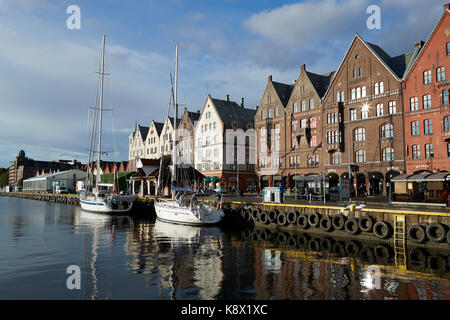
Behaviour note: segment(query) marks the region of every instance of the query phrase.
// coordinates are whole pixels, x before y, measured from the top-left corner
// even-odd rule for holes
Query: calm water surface
[[[112,217],[84,212],[79,207],[0,196],[0,299],[431,299],[450,299],[449,251],[434,252],[425,250],[407,251],[411,258],[406,271],[397,270],[393,261],[393,249],[388,246],[331,238],[319,238],[313,235],[303,234],[276,233],[267,229],[226,230],[215,227],[203,228],[171,225],[143,217]],[[81,290],[68,290],[66,268],[71,265],[78,265],[81,270]],[[379,282],[372,281],[370,269],[373,265],[379,266],[382,275]]]

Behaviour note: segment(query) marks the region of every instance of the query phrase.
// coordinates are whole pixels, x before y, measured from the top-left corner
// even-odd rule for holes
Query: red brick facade
[[[405,142],[406,148],[406,172],[411,174],[418,171],[425,170],[436,172],[450,169],[450,106],[449,102],[450,78],[450,5],[446,4],[444,8],[444,12],[422,49],[411,69],[405,77],[403,85],[404,103]]]

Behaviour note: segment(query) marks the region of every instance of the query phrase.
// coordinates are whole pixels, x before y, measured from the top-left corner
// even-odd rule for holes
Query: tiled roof
[[[138,128],[139,130],[143,141],[146,140],[147,135],[149,130],[149,127],[145,127],[145,126],[138,125]]]
[[[220,117],[226,128],[232,129],[234,124],[236,128],[240,128],[245,130],[249,128],[249,124],[251,124],[253,129],[254,117],[257,111],[253,109],[247,109],[241,106],[233,101],[229,101],[212,98],[211,99]]]
[[[153,121],[155,127],[158,135],[159,136],[163,128],[164,124],[164,123]]]
[[[307,75],[314,87],[319,96],[319,97],[323,97],[329,85],[333,75],[334,75],[335,71],[328,73],[324,75],[320,75],[307,71],[306,72]]]
[[[273,81],[272,82],[272,83],[284,107],[286,107],[292,92],[294,86],[286,84]]]

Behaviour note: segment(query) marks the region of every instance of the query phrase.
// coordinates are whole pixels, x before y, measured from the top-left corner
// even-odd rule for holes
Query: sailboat
[[[101,169],[102,125],[103,99],[103,84],[104,74],[105,44],[106,34],[103,34],[102,44],[101,59],[99,73],[99,81],[98,108],[97,103],[94,107],[94,116],[90,142],[90,148],[86,184],[86,189],[79,196],[81,208],[84,210],[99,213],[122,213],[127,212],[132,209],[133,202],[137,199],[137,195],[125,194],[122,192],[119,194],[116,184],[116,170],[114,173],[114,184],[108,183],[101,183]],[[96,175],[95,186],[93,182],[94,171],[91,160],[95,158],[95,153],[97,153],[96,167],[95,170]],[[95,139],[98,138],[97,147],[95,151]],[[98,128],[95,127],[98,123]]]
[[[168,199],[158,196],[154,199],[154,206],[156,213],[158,219],[162,221],[180,224],[195,225],[203,225],[216,224],[225,216],[222,208],[223,203],[223,199],[222,195],[214,191],[208,190],[203,190],[199,189],[194,191],[192,186],[184,187],[180,187],[181,182],[177,181],[177,167],[178,147],[177,143],[178,139],[177,128],[178,111],[177,96],[178,70],[178,44],[176,48],[175,73],[175,88],[172,92],[174,107],[174,126],[173,137],[174,145],[172,155],[172,181],[171,185],[172,195],[172,199]],[[161,189],[161,181],[163,162],[163,155],[161,158],[158,181],[158,195]],[[199,201],[200,197],[217,196],[218,199],[214,202],[208,202]],[[180,164],[181,171],[185,170],[183,164]],[[178,177],[181,181],[183,177]],[[170,102],[169,109],[168,113],[170,113]]]

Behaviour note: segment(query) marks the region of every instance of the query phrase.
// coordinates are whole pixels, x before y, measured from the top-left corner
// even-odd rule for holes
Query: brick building
[[[449,101],[450,81],[448,77],[450,65],[450,4],[444,5],[444,11],[416,59],[405,76],[403,86],[405,113],[404,112],[406,156],[406,173],[412,173],[424,170],[435,172],[446,170],[450,170],[450,106]]]
[[[323,98],[323,122],[325,141],[325,150],[328,154],[325,158],[325,169],[330,185],[337,184],[340,178],[348,178],[350,165],[353,171],[352,178],[354,191],[366,191],[370,194],[377,194],[386,193],[391,178],[405,171],[404,156],[403,107],[401,81],[404,73],[417,51],[392,57],[377,45],[366,42],[357,34],[354,38],[331,82],[328,89]]]

